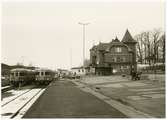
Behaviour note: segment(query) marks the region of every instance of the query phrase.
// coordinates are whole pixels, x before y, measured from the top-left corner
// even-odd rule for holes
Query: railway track
[[[34,102],[35,102],[38,97],[44,92],[45,88],[34,88],[29,90],[28,90],[18,95],[12,99],[9,100],[2,104],[1,111],[1,117],[4,118],[21,118],[23,116],[23,112],[25,112],[33,103]],[[20,115],[19,113],[21,112],[22,114]]]
[[[4,103],[2,103],[2,106],[0,107],[2,107],[8,104],[16,99],[17,99],[28,92],[29,92],[33,89],[29,89],[31,90],[28,90],[18,95],[10,100],[9,100]]]

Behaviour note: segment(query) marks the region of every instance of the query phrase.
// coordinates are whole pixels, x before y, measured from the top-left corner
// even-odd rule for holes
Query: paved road
[[[164,118],[166,113],[165,110],[165,75],[162,75],[156,74],[156,78],[154,74],[151,75],[149,75],[149,79],[145,79],[137,81],[133,81],[127,77],[123,77],[119,75],[111,76],[95,76],[89,77],[87,76],[81,80],[76,81],[80,83],[81,83],[85,86],[89,86],[93,89],[96,89],[96,92],[98,92],[105,96],[112,98],[112,99],[120,101],[123,104],[128,105],[132,107],[153,117],[160,118]]]
[[[110,106],[106,103],[92,95],[88,93],[82,91],[75,85],[71,82],[66,80],[59,80],[61,81],[56,81],[51,85],[48,88],[33,105],[26,113],[23,117],[24,118],[125,118],[127,117],[120,112]]]

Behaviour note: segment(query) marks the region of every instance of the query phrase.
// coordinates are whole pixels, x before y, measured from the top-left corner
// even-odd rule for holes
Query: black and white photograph
[[[1,119],[36,119],[79,118],[99,118],[101,119],[108,118],[112,119],[117,118],[135,119],[158,118],[166,118],[166,97],[165,93],[166,89],[165,80],[166,67],[165,63],[166,31],[165,21],[166,15],[166,4],[165,0],[2,0],[1,3]]]

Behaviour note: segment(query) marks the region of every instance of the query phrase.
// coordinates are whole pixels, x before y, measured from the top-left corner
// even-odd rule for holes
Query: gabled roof
[[[111,43],[106,49],[106,51],[109,51],[111,47],[116,46],[124,46],[128,48],[128,51],[132,51],[131,50],[127,45],[122,42],[111,42]]]
[[[130,49],[127,45],[120,41],[119,41],[117,37],[116,38],[111,41],[113,42],[107,43],[101,43],[100,41],[99,45],[96,46],[97,50],[102,51],[110,51],[108,50],[112,47],[110,46],[126,46],[130,52]]]
[[[97,51],[95,50],[100,51],[108,51],[111,47],[112,46],[126,46],[128,49],[128,51],[132,51],[127,45],[126,43],[137,43],[132,37],[128,30],[128,28],[122,40],[121,42],[117,37],[114,39],[109,43],[101,43],[101,41],[98,45],[91,47],[93,48],[89,50]]]
[[[117,37],[116,38],[111,41],[113,42],[120,42]]]
[[[99,43],[98,48],[98,50],[105,50],[109,45],[109,43]]]
[[[95,45],[89,50],[91,51],[92,50],[96,50],[97,49],[97,45]]]
[[[52,70],[45,68],[40,68],[35,70],[36,71],[41,71],[52,72]]]
[[[32,70],[24,68],[14,68],[16,69],[11,69],[11,72],[24,72],[22,71],[28,72],[33,71],[35,70]]]
[[[127,29],[125,34],[122,40],[122,42],[127,43],[136,43],[136,42],[132,37],[128,30],[129,29]]]
[[[73,67],[70,69],[88,69],[90,67],[86,67],[80,66],[82,67]]]

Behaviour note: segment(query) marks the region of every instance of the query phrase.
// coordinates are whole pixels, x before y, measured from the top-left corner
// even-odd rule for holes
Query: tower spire
[[[126,42],[130,43],[129,42],[133,43],[137,43],[136,42],[132,37],[128,29],[127,29],[125,34],[122,40],[122,42],[128,43]]]

